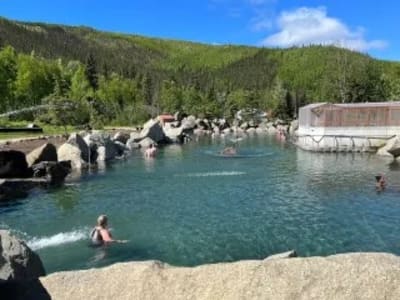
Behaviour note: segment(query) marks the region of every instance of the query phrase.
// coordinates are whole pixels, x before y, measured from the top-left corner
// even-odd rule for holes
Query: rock
[[[269,127],[268,126],[267,132],[268,134],[273,135],[277,133],[278,132],[276,128],[273,126]]]
[[[296,130],[298,130],[299,126],[299,122],[296,118],[296,120],[294,120],[290,123],[289,130],[289,135],[293,136]]]
[[[291,250],[286,252],[273,255],[268,256],[265,260],[279,259],[283,259],[297,257],[297,254],[295,250]]]
[[[112,139],[115,142],[116,141],[120,142],[124,144],[126,144],[126,143],[129,139],[130,138],[130,134],[121,132],[117,132]]]
[[[28,164],[28,168],[35,164],[39,163],[43,161],[52,161],[56,162],[58,159],[56,147],[52,144],[50,143],[46,143],[40,147],[35,149],[28,154],[27,153],[26,159]]]
[[[88,166],[88,162],[83,159],[82,157],[82,153],[79,147],[72,145],[68,143],[64,143],[64,144],[60,146],[57,152],[58,157],[60,160],[64,160],[71,161],[71,165],[73,169],[79,169],[84,168]]]
[[[253,127],[251,127],[247,129],[246,132],[246,133],[250,135],[254,135],[256,133],[256,129]]]
[[[184,132],[183,127],[174,128],[170,126],[164,126],[164,129],[165,135],[169,141],[173,142],[174,143],[181,143],[183,142]]]
[[[247,122],[243,122],[240,126],[241,129],[244,130],[245,130],[249,128],[249,124]]]
[[[187,117],[182,120],[182,126],[184,130],[193,130],[196,126],[196,117],[192,115]]]
[[[114,159],[117,155],[118,157],[118,151],[114,143],[107,143],[107,144],[103,146],[99,146],[97,149],[97,161],[108,161]]]
[[[178,111],[176,112],[175,112],[174,116],[175,120],[179,121],[180,122],[187,116],[186,114],[179,111]]]
[[[258,127],[256,129],[256,134],[262,135],[260,134],[266,134],[267,132],[267,130],[266,129],[261,127],[262,128]]]
[[[141,147],[139,143],[140,142],[136,142],[135,139],[130,138],[127,142],[126,144],[126,148],[131,151],[136,150],[134,149],[139,149]]]
[[[158,262],[141,262],[121,263],[100,269],[54,273],[39,279],[53,299],[195,299],[340,299],[360,299],[367,300],[400,299],[400,257],[391,254],[375,253],[353,253],[323,257],[279,259],[253,260],[205,265],[194,267],[174,267]]]
[[[117,150],[117,154],[118,156],[122,156],[125,152],[125,151],[129,150],[125,144],[119,141],[114,141],[114,144]]]
[[[85,141],[80,135],[76,133],[72,133],[66,143],[65,143],[58,148],[57,153],[58,159],[61,161],[71,161],[72,169],[80,169],[88,166],[89,161],[91,163],[95,161],[93,153],[92,154],[89,147]]]
[[[148,138],[145,138],[139,142],[140,148],[142,148],[147,149],[150,145],[151,144],[156,144],[155,141],[150,138],[146,137]]]
[[[76,133],[72,133],[68,139],[66,143],[67,143],[76,147],[78,147],[81,153],[81,156],[84,161],[88,162],[89,160],[89,150],[88,145],[85,141],[80,135]],[[61,160],[65,160],[67,159],[63,159],[59,158]]]
[[[32,176],[32,170],[28,168],[28,164],[27,164],[25,155],[23,152],[14,150],[8,150],[4,151],[0,151],[0,178],[27,178]]]
[[[384,146],[378,149],[377,154],[377,155],[384,156],[392,156],[396,157],[400,155],[400,151],[398,151],[396,150],[398,149],[400,150],[400,140],[399,136],[396,136],[389,140],[388,140]]]
[[[165,135],[159,121],[151,119],[146,123],[144,124],[143,129],[140,134],[141,139],[147,138],[151,139],[157,143],[163,142],[165,139]]]
[[[232,131],[233,130],[229,127],[226,128],[222,130],[224,131],[221,131],[225,134],[230,134]]]
[[[63,182],[66,176],[70,173],[72,168],[71,161],[51,162],[50,162],[44,161],[46,162],[41,162],[32,166],[33,172],[33,176],[36,177],[47,177],[52,184],[57,184]]]
[[[197,136],[204,136],[206,132],[205,131],[204,129],[200,128],[196,128],[195,130],[194,128],[193,134]]]
[[[101,131],[95,131],[88,135],[84,139],[86,143],[90,147],[92,156],[92,161],[96,160],[97,161],[106,161],[114,159],[118,154],[118,150],[114,143],[111,139],[109,134]],[[92,153],[96,153],[95,155]]]
[[[4,230],[0,230],[0,279],[5,280],[25,280],[34,279],[45,275],[45,271],[42,263],[38,255],[33,252],[24,242],[19,240],[13,236],[9,234],[9,232]]]
[[[130,136],[129,140],[130,140],[137,143],[143,138],[140,137],[140,133],[138,132],[132,132],[131,131]],[[126,142],[127,144],[128,142],[128,141]]]

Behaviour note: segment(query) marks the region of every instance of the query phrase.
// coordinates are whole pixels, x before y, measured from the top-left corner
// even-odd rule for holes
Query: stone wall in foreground
[[[354,253],[323,257],[276,259],[257,261],[244,261],[200,266],[191,268],[175,267],[155,261],[143,262],[121,263],[99,269],[55,273],[39,279],[53,299],[213,299],[338,299],[400,299],[400,257],[391,254],[375,253]]]

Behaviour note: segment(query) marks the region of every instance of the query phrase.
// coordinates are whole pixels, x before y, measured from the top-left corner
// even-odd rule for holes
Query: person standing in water
[[[100,215],[97,220],[97,224],[92,230],[90,234],[91,239],[93,244],[96,245],[102,245],[112,243],[125,243],[128,241],[126,240],[114,240],[108,228],[108,217],[105,215]]]
[[[149,158],[150,157],[154,157],[156,156],[157,148],[152,144],[150,144],[148,148],[147,148],[145,152],[145,156]]]

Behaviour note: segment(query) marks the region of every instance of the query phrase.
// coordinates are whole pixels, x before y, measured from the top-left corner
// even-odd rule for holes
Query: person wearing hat
[[[97,220],[97,226],[95,226],[92,230],[90,234],[91,240],[94,245],[102,245],[115,242],[118,243],[125,243],[128,241],[126,240],[114,240],[108,228],[108,217],[105,215],[100,215]]]

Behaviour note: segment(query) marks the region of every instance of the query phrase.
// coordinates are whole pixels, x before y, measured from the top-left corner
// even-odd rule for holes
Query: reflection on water
[[[139,151],[124,161],[118,161],[102,170],[82,174],[79,181],[67,182],[67,186],[47,192],[39,191],[17,206],[0,206],[1,225],[21,233],[27,241],[35,241],[47,271],[87,268],[102,266],[121,261],[156,259],[175,265],[196,265],[206,263],[260,258],[294,248],[301,256],[330,254],[353,251],[385,251],[400,254],[399,232],[400,228],[400,170],[391,160],[368,154],[326,154],[305,152],[286,144],[277,143],[274,138],[260,138],[246,138],[240,141],[238,150],[250,156],[239,159],[227,159],[215,155],[224,145],[224,140],[203,139],[198,143],[162,148],[154,159],[146,160]],[[108,214],[115,238],[128,239],[131,243],[114,245],[104,250],[88,247],[88,232],[99,214]],[[374,175],[384,172],[389,186],[382,193],[376,194]],[[61,243],[65,236],[69,243]]]
[[[79,202],[79,185],[77,184],[74,185],[68,184],[67,185],[61,188],[49,190],[49,193],[52,193],[56,204],[58,207],[64,210],[70,210],[74,208]]]

